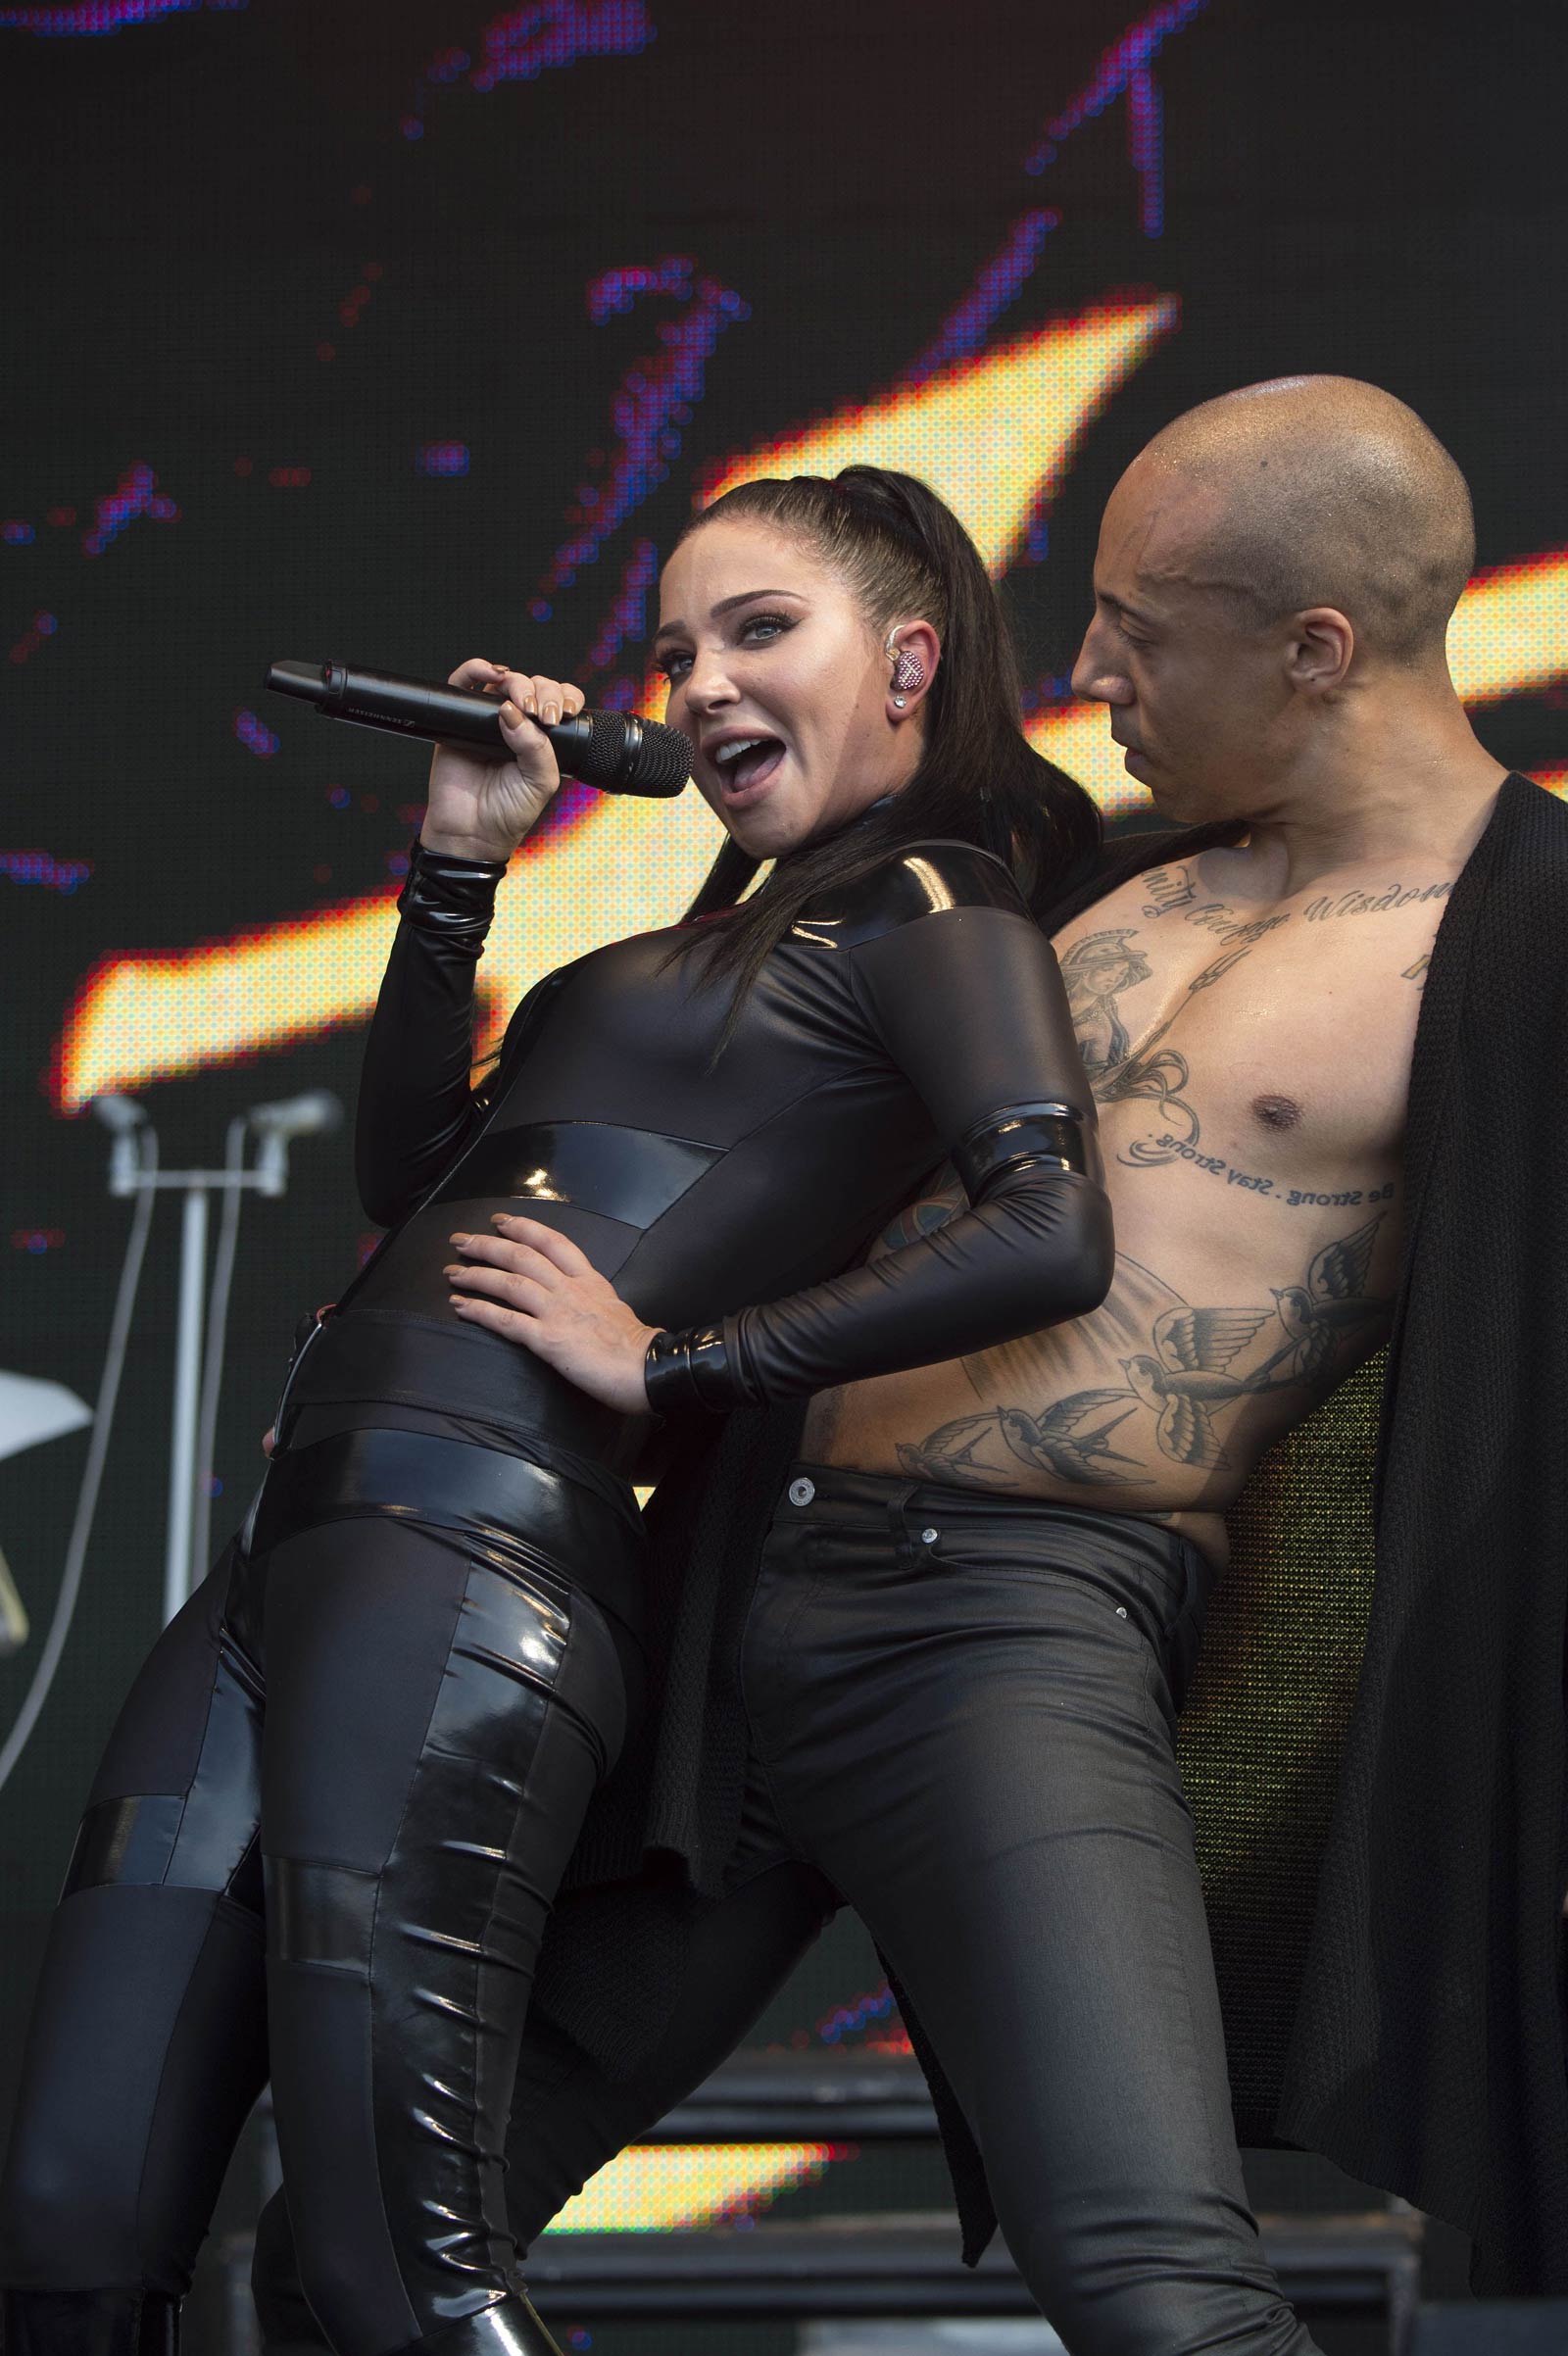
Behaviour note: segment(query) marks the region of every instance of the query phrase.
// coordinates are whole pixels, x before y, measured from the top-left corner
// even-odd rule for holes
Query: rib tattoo
[[[1179,1305],[1159,1312],[1149,1331],[1150,1349],[1119,1358],[1124,1385],[1082,1388],[1034,1415],[1018,1405],[983,1409],[943,1424],[918,1446],[899,1446],[902,1468],[917,1477],[995,1490],[1000,1485],[996,1457],[1086,1487],[1128,1488],[1158,1474],[1155,1454],[1131,1452],[1124,1427],[1141,1406],[1152,1415],[1156,1456],[1185,1468],[1224,1470],[1229,1464],[1218,1421],[1240,1401],[1290,1389],[1325,1392],[1342,1371],[1342,1344],[1352,1344],[1361,1355],[1391,1306],[1366,1289],[1382,1212],[1350,1233],[1328,1243],[1312,1256],[1299,1283],[1270,1288],[1272,1306]]]

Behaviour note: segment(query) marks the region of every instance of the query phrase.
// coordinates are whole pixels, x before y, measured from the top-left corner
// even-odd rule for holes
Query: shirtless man
[[[1129,770],[1175,822],[1241,821],[1247,839],[1139,872],[1054,935],[1097,1104],[1117,1237],[1117,1273],[1108,1300],[1092,1315],[982,1355],[822,1395],[808,1412],[804,1454],[819,1462],[1166,1519],[1221,1565],[1225,1513],[1261,1454],[1385,1340],[1401,1241],[1400,1164],[1408,1076],[1423,977],[1447,896],[1486,822],[1504,771],[1476,741],[1446,673],[1444,628],[1474,556],[1468,498],[1457,468],[1408,410],[1371,387],[1320,377],[1250,388],[1182,417],[1134,463],[1108,503],[1096,563],[1095,613],[1073,675],[1077,693],[1103,702]],[[960,1201],[951,1177],[888,1233],[887,1245],[949,1214]]]
[[[1474,560],[1469,499],[1456,466],[1408,409],[1371,386],[1325,377],[1253,386],[1179,417],[1133,463],[1106,509],[1076,689],[1104,703],[1129,767],[1169,820],[1230,837],[1163,858],[1073,916],[1055,937],[1095,1099],[1117,1229],[1117,1278],[1093,1315],[977,1357],[848,1387],[811,1402],[801,1456],[772,1516],[740,1658],[754,1767],[724,1897],[696,1926],[657,2048],[624,2076],[546,2051],[523,2063],[509,2157],[509,2209],[524,2247],[592,2169],[644,2130],[723,2058],[841,1898],[864,1916],[965,2114],[1008,2247],[1075,2356],[1312,2356],[1313,2344],[1279,2293],[1246,2206],[1192,1830],[1174,1762],[1174,1709],[1224,1539],[1222,1515],[1260,1454],[1386,1338],[1399,1256],[1403,1114],[1422,981],[1446,898],[1485,827],[1505,773],[1473,737],[1446,668],[1445,627]],[[270,2348],[307,2343],[276,2208],[259,2242],[258,2294]],[[941,1181],[884,1239],[940,1224],[962,1198]]]

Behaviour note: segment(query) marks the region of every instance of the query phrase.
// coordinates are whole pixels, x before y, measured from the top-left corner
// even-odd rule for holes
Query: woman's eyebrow
[[[711,608],[711,618],[721,616],[744,605],[760,598],[790,598],[799,602],[801,593],[779,588],[760,588],[737,594],[719,601]],[[655,634],[655,644],[667,636],[687,634],[687,625],[681,620],[672,620],[662,624]]]

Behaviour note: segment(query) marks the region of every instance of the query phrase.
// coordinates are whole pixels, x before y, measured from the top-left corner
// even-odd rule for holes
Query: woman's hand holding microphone
[[[563,781],[554,749],[534,720],[555,723],[583,710],[585,699],[578,687],[540,675],[521,674],[482,659],[470,659],[451,674],[448,685],[490,693],[502,699],[501,726],[512,757],[499,764],[453,744],[438,745],[432,760],[420,843],[428,850],[453,857],[505,862],[538,822]]]

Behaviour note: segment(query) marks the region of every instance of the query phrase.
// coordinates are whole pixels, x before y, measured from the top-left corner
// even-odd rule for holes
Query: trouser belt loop
[[[896,1550],[902,1555],[913,1551],[907,1526],[907,1513],[910,1500],[915,1493],[913,1485],[903,1484],[890,1494],[887,1504],[889,1534]]]

